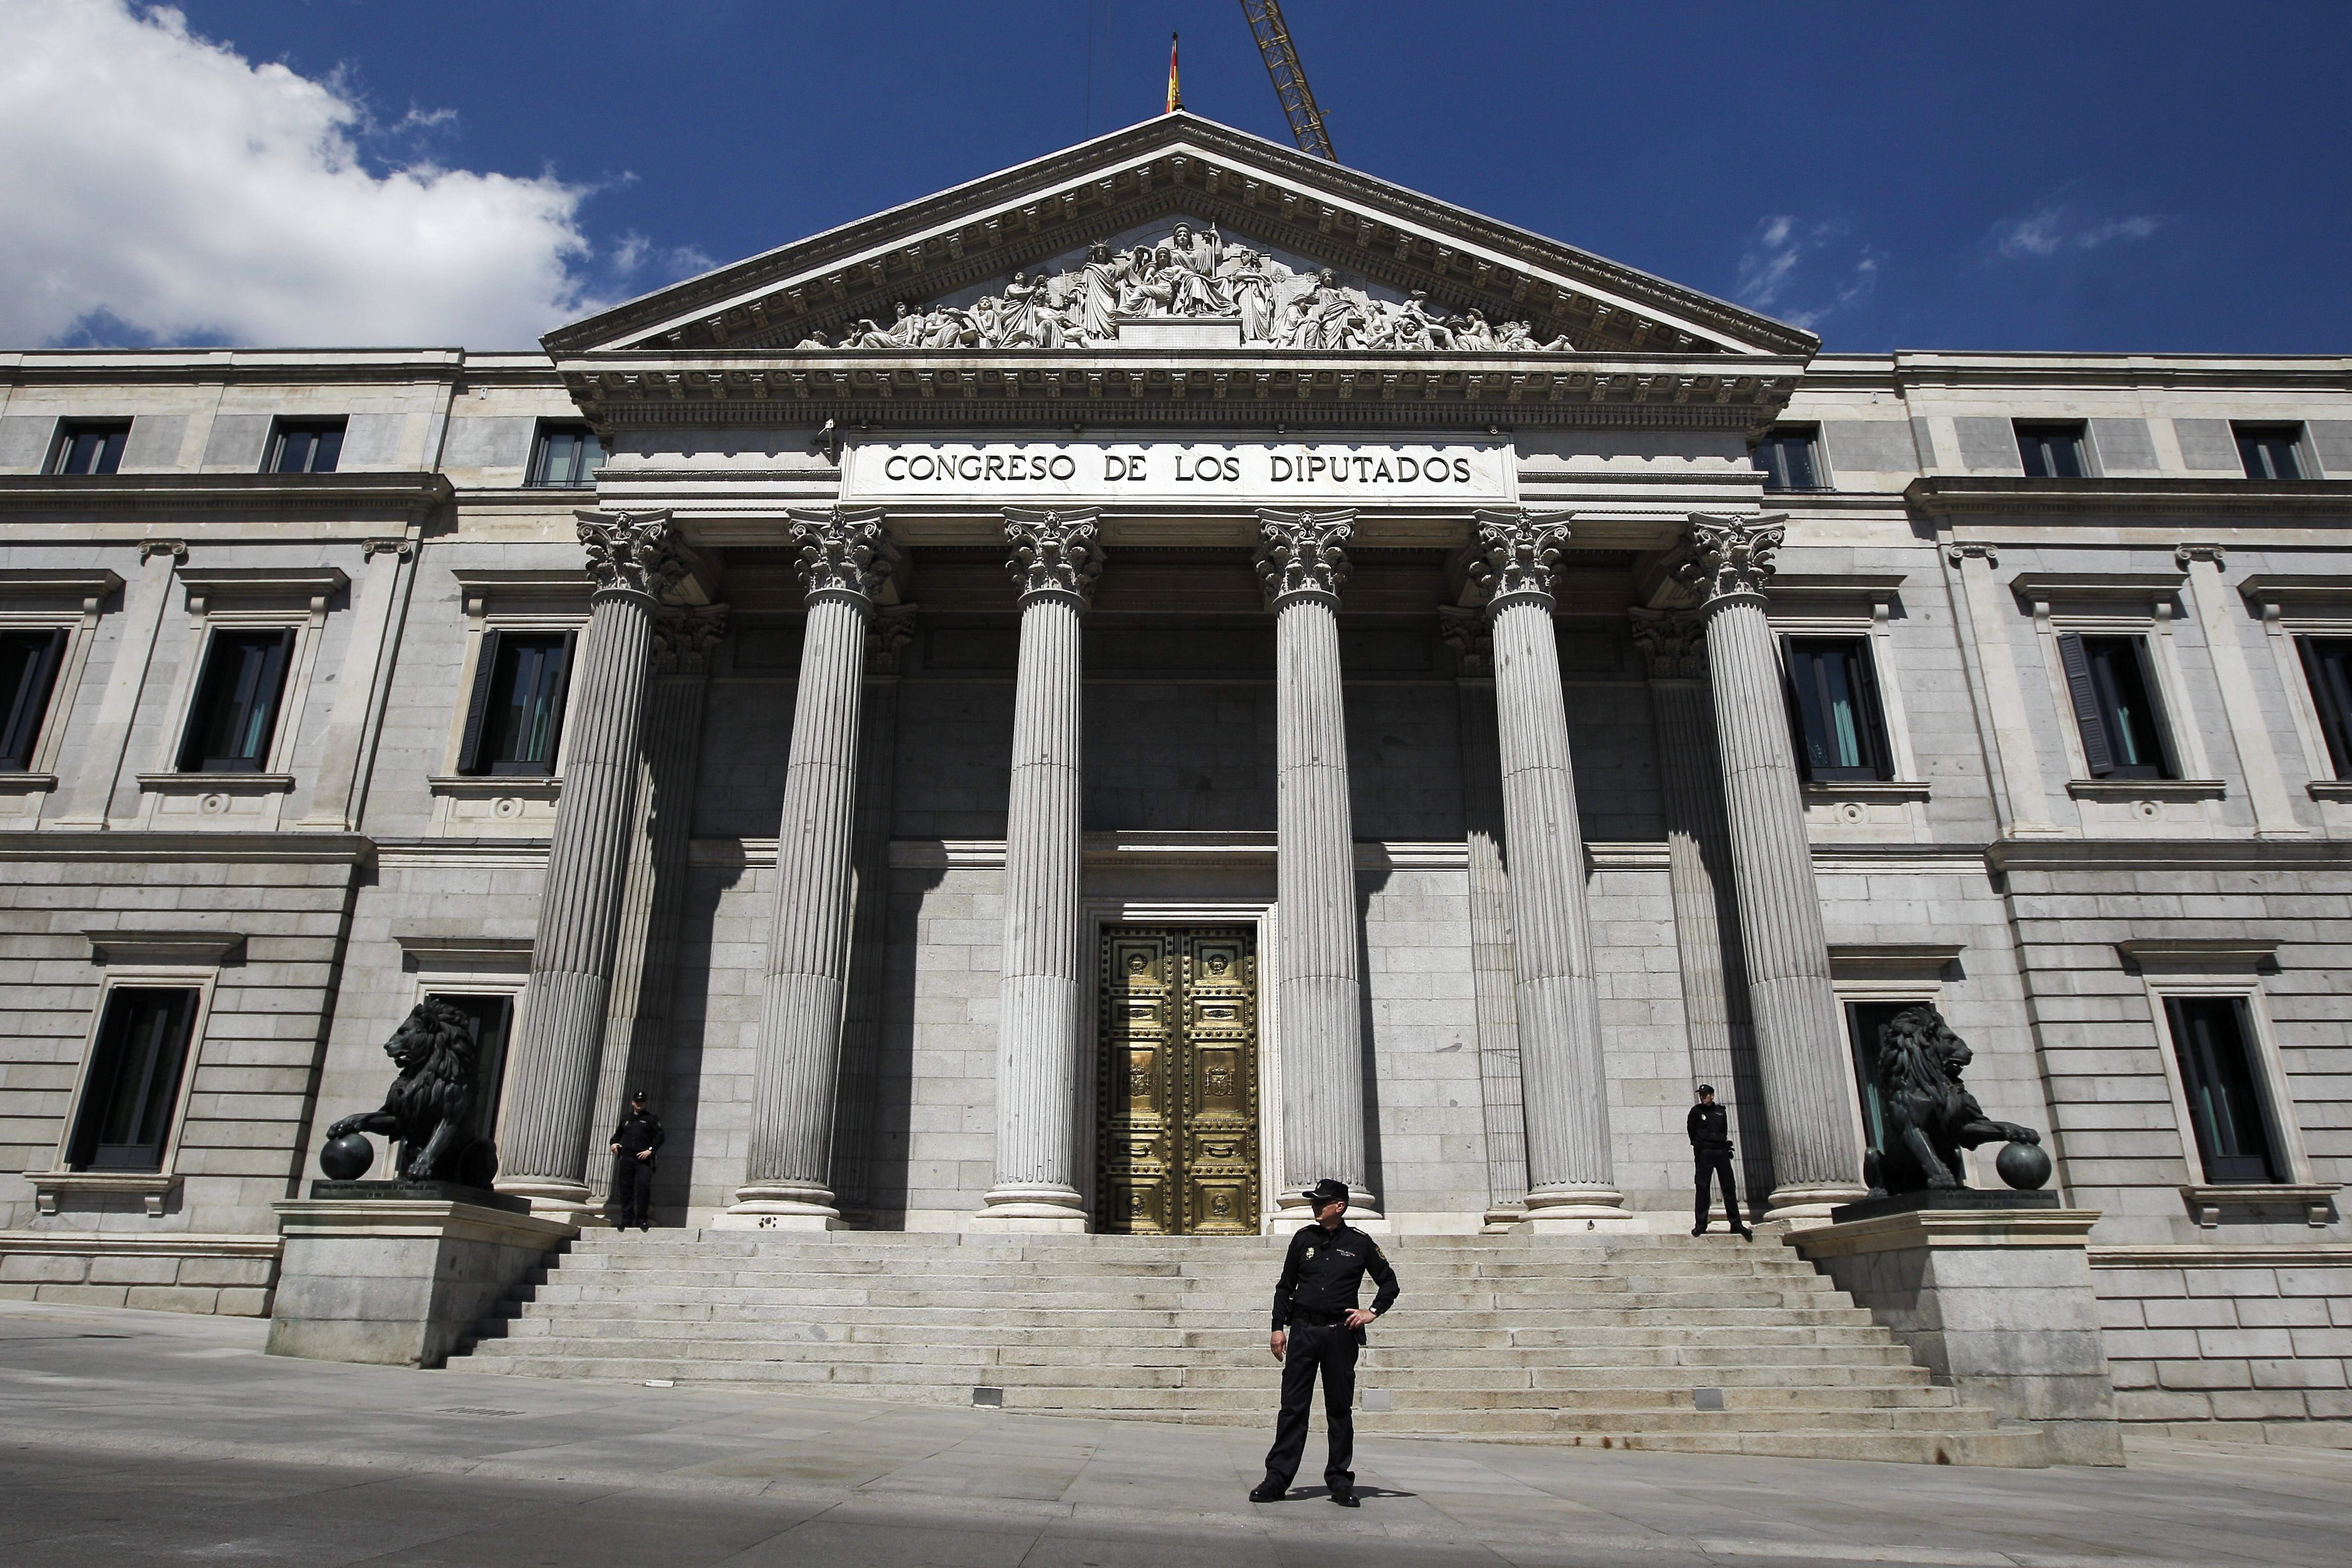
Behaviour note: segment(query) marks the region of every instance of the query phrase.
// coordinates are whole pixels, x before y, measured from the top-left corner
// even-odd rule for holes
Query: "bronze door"
[[[1259,1230],[1255,932],[1250,927],[1110,927],[1102,936],[1099,1023],[1101,1075],[1097,1176],[1098,1229],[1149,1234],[1249,1235]]]

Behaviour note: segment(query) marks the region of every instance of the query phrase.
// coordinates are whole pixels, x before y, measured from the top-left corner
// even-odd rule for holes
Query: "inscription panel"
[[[1150,1234],[1255,1234],[1259,1217],[1255,935],[1246,929],[1120,927],[1106,931],[1102,950],[1102,1122],[1098,1157],[1099,1228]]]
[[[1517,466],[1513,447],[1502,443],[1423,443],[1350,440],[1267,442],[1123,442],[1076,438],[1061,440],[957,440],[852,442],[842,452],[844,503],[1016,501],[1041,504],[1213,503],[1333,507],[1507,505],[1517,500]]]

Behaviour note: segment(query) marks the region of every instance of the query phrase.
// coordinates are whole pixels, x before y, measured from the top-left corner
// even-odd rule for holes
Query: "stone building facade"
[[[1810,335],[1562,246],[1179,113],[720,270],[551,334],[541,350],[21,352],[0,371],[0,1294],[238,1312],[267,1310],[277,1202],[300,1190],[326,1124],[381,1094],[384,1040],[423,997],[457,1004],[478,1034],[507,1190],[593,1218],[625,1088],[648,1087],[671,1129],[656,1207],[671,1224],[1259,1232],[1303,1181],[1337,1174],[1399,1230],[1663,1228],[1685,1224],[1685,1109],[1699,1079],[1730,1103],[1756,1213],[1801,1225],[1862,1189],[1875,1030],[1900,1007],[1932,1000],[1976,1051],[1969,1081],[1993,1115],[2045,1128],[2065,1200],[2101,1212],[2093,1253],[2126,1417],[2180,1423],[2352,1418],[2352,1242],[2335,1199],[2352,1146],[2352,360],[2315,357],[1823,354]]]

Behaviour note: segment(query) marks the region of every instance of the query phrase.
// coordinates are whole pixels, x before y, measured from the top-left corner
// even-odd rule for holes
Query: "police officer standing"
[[[1731,1228],[1744,1239],[1752,1239],[1752,1233],[1742,1221],[1731,1162],[1732,1147],[1725,1108],[1716,1103],[1714,1086],[1701,1083],[1696,1089],[1697,1100],[1685,1120],[1696,1167],[1696,1186],[1694,1238],[1705,1234],[1709,1223],[1709,1190],[1711,1176],[1719,1183]]]
[[[1270,1353],[1284,1364],[1282,1400],[1275,1440],[1265,1458],[1266,1479],[1248,1495],[1257,1503],[1284,1498],[1303,1456],[1308,1428],[1308,1407],[1319,1367],[1323,1382],[1328,1431],[1326,1478],[1332,1501],[1346,1508],[1360,1506],[1354,1493],[1352,1402],[1358,1350],[1365,1342],[1363,1328],[1392,1305],[1400,1291],[1394,1271],[1370,1235],[1342,1222],[1349,1197],[1346,1184],[1327,1178],[1304,1194],[1314,1209],[1315,1223],[1301,1228],[1291,1239],[1274,1300]],[[1370,1271],[1379,1287],[1370,1311],[1358,1306],[1360,1281]]]
[[[649,1232],[650,1204],[656,1154],[667,1138],[659,1120],[647,1110],[646,1092],[640,1090],[631,1094],[627,1108],[609,1142],[615,1159],[611,1199],[617,1210],[615,1228],[625,1229],[633,1225]]]

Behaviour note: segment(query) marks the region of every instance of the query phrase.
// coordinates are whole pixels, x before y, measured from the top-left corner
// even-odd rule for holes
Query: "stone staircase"
[[[551,1267],[537,1272],[448,1364],[451,1370],[566,1378],[648,1379],[954,1405],[993,1404],[1021,1413],[1271,1427],[1279,1374],[1265,1347],[1267,1307],[1284,1239],[705,1231],[585,1234]],[[1842,1291],[1780,1245],[1642,1235],[1595,1242],[1477,1236],[1384,1238],[1404,1290],[1396,1312],[1374,1327],[1359,1372],[1360,1432],[1659,1450],[2028,1467],[2048,1463],[2041,1434],[1962,1404]]]

